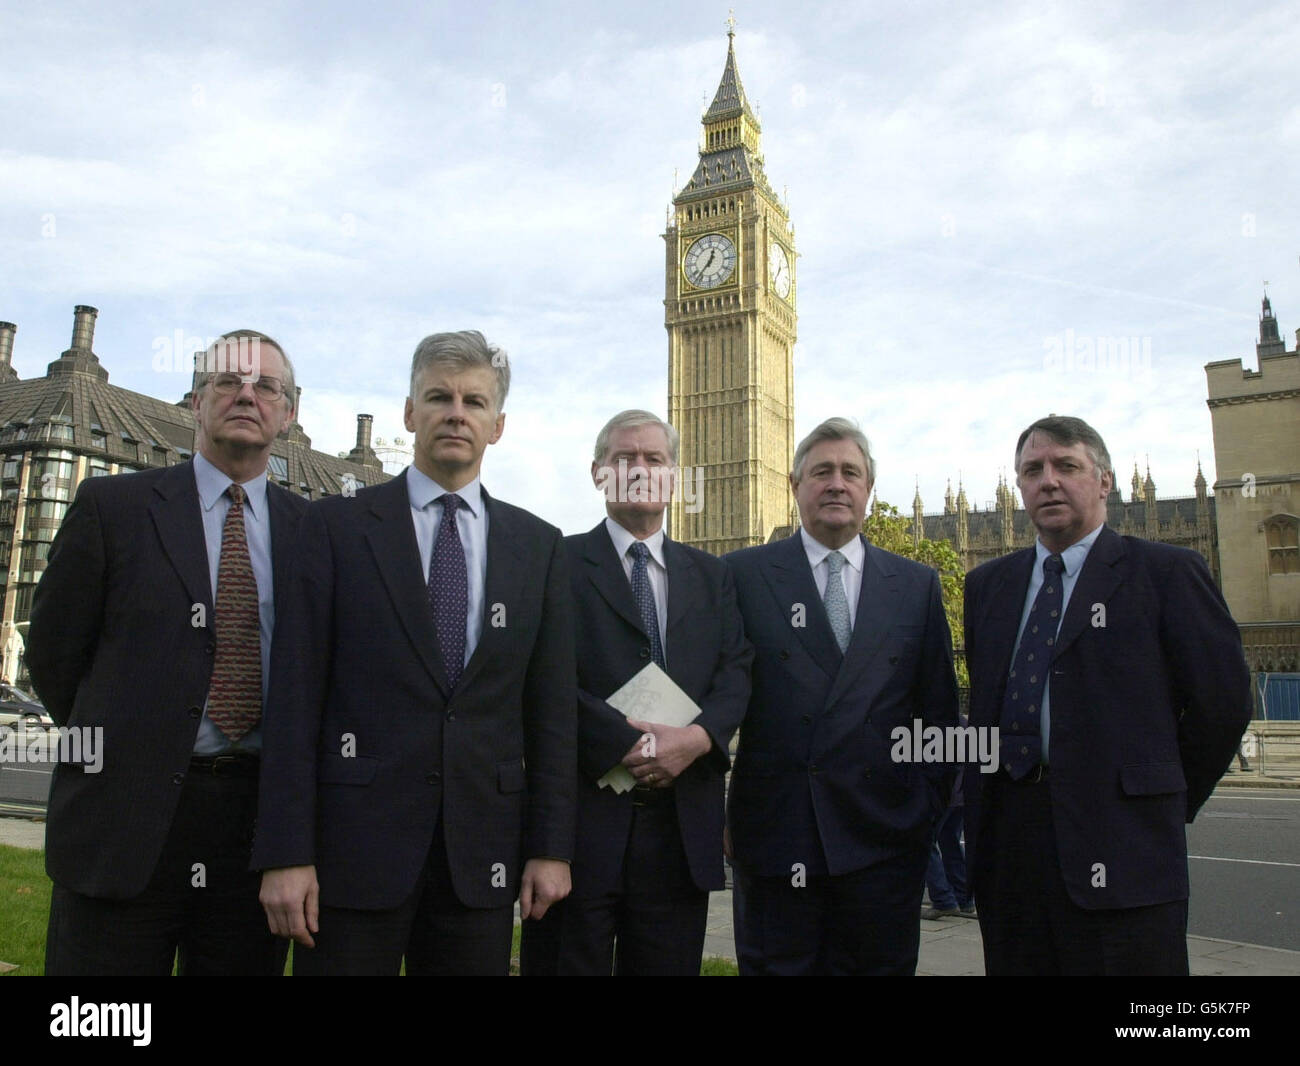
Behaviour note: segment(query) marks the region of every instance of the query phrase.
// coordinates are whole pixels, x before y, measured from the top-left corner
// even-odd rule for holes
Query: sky
[[[697,163],[701,113],[714,94],[726,59],[728,6],[703,3],[227,3],[203,12],[180,5],[0,1],[0,33],[9,44],[0,73],[0,319],[18,323],[13,365],[27,379],[68,348],[74,304],[98,307],[95,349],[115,384],[174,401],[186,392],[191,342],[244,326],[276,336],[294,358],[303,395],[300,420],[316,448],[340,453],[354,444],[356,412],[372,413],[376,438],[400,438],[411,352],[426,333],[474,327],[510,353],[514,375],[503,438],[485,457],[484,485],[573,533],[591,527],[603,512],[588,472],[594,435],[613,412],[633,406],[666,413],[667,340],[663,325],[665,208]],[[929,513],[962,478],[973,506],[990,505],[1021,428],[1049,412],[1084,416],[1106,438],[1126,497],[1134,461],[1149,466],[1160,496],[1192,495],[1198,452],[1208,481],[1216,480],[1204,364],[1237,357],[1252,369],[1264,281],[1290,349],[1300,322],[1300,209],[1293,168],[1300,151],[1300,98],[1292,91],[1300,25],[1280,3],[1034,3],[1026,4],[740,3],[734,49],[745,91],[760,113],[767,176],[788,197],[797,248],[796,440],[832,414],[856,418],[873,442],[878,496],[908,512],[917,483]],[[1101,367],[1083,357],[1098,348],[1115,354]]]

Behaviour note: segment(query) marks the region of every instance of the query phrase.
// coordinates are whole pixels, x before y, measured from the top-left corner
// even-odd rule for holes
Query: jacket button
[[[426,782],[430,784],[436,784],[440,783],[441,777],[441,773],[436,771],[426,775]]]
[[[641,659],[649,659],[651,655],[651,648],[647,645],[643,645],[640,649],[639,654]]]
[[[193,719],[201,718],[202,713],[202,708],[197,706],[191,706],[188,711],[188,715]]]
[[[790,657],[790,652],[786,649],[782,649],[778,656],[781,661],[787,661]]]
[[[454,712],[448,711],[446,715],[446,720],[450,722],[451,721],[455,721],[456,716]]]
[[[899,655],[893,655],[889,657],[889,663],[892,665],[896,665],[899,661]]]
[[[812,716],[806,713],[802,715],[802,721],[805,723],[810,723],[812,720]]]
[[[172,775],[172,783],[178,785],[183,783],[185,776],[184,772],[177,772]]]

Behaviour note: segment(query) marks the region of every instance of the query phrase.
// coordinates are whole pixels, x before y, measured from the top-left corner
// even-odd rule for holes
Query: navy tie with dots
[[[431,558],[428,580],[428,595],[439,646],[450,685],[454,688],[460,679],[464,665],[468,603],[468,585],[465,553],[459,536],[456,512],[463,501],[457,494],[446,494],[441,497],[443,513]]]
[[[1029,613],[1008,681],[1000,722],[1000,755],[1003,768],[1012,779],[1020,780],[1036,769],[1042,761],[1041,734],[1041,705],[1064,602],[1063,576],[1064,564],[1061,555],[1052,555],[1043,561],[1044,579]]]
[[[647,563],[649,549],[643,542],[637,541],[628,550],[633,557],[633,567],[631,581],[634,597],[645,629],[650,641],[652,660],[662,669],[666,670],[666,664],[659,627],[655,601],[648,574]]]

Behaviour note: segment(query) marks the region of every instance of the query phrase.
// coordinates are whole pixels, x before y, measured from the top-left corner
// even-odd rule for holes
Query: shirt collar
[[[625,557],[632,544],[639,539],[610,517],[606,517],[605,525],[615,549],[617,557],[621,560]],[[651,558],[666,572],[667,570],[664,550],[665,532],[662,524],[657,531],[642,542],[648,547]]]
[[[205,511],[211,511],[233,482],[231,478],[216,467],[200,453],[196,451],[193,461],[196,484],[201,504]],[[266,513],[267,481],[265,470],[253,479],[240,483],[246,497],[245,505],[255,520]]]
[[[817,540],[805,528],[799,527],[802,541],[811,568],[815,569],[834,549],[829,548]],[[862,537],[857,536],[838,549],[844,557],[848,565],[858,572],[862,572],[865,555]]]
[[[1073,579],[1081,567],[1104,526],[1104,521],[1087,535],[1060,553],[1064,566],[1064,573],[1067,578]],[[1043,562],[1053,554],[1039,539],[1036,540],[1037,566],[1041,573]]]
[[[416,510],[422,510],[449,492],[435,481],[427,476],[413,464],[407,467],[407,479],[408,497],[411,507]],[[482,492],[480,479],[476,476],[471,482],[457,490],[455,494],[459,496],[473,517],[479,517],[482,513]]]

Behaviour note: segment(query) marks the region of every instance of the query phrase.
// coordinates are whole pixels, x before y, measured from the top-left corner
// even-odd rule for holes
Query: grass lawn
[[[44,872],[44,851],[0,845],[0,963],[15,964],[17,969],[5,971],[11,975],[42,975],[44,971],[44,948],[52,884]]]
[[[0,963],[13,964],[17,969],[3,971],[9,976],[43,975],[45,939],[51,889],[51,884],[44,870],[44,852],[0,845]],[[708,957],[703,960],[701,976],[736,976],[738,970],[733,962],[719,957]],[[516,926],[512,948],[511,973],[518,974],[519,930]],[[291,960],[285,972],[291,972]]]

